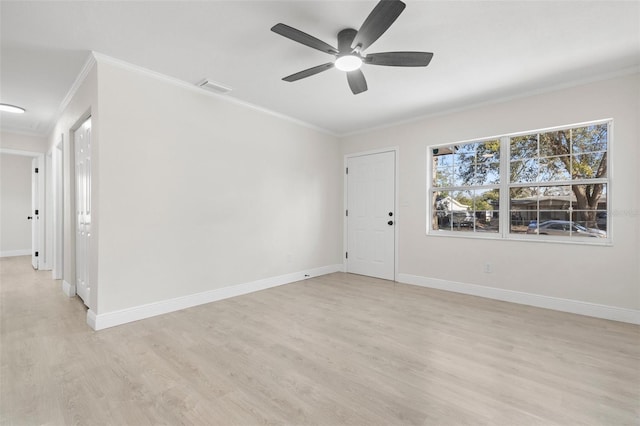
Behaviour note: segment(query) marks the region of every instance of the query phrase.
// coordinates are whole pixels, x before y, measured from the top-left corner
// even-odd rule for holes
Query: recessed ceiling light
[[[353,55],[345,55],[337,58],[335,62],[336,68],[342,71],[346,71],[347,72],[356,70],[360,68],[362,64],[362,60],[359,56]]]
[[[25,109],[20,107],[8,104],[2,103],[0,103],[0,111],[4,112],[17,113],[24,113]]]

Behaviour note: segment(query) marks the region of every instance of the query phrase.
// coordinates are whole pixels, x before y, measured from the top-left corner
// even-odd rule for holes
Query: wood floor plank
[[[47,272],[32,271],[29,257],[0,258],[0,425],[154,425],[159,424],[234,425],[640,425],[640,327],[632,325],[401,284],[355,275],[336,273],[95,332],[86,325],[86,308],[78,298],[66,298]]]

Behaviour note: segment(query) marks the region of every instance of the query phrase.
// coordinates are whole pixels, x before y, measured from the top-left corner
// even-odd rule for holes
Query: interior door
[[[351,157],[347,161],[347,272],[376,277],[391,280],[395,280],[395,151]]]
[[[31,214],[28,218],[31,220],[32,250],[32,265],[35,270],[39,269],[39,254],[40,250],[39,243],[39,220],[40,215],[39,198],[39,178],[38,174],[39,170],[38,167],[39,163],[37,158],[32,159],[32,191]]]
[[[89,118],[74,132],[75,189],[76,230],[75,234],[76,254],[76,292],[88,307],[91,286],[89,279],[89,269],[88,254],[91,235],[91,119]]]

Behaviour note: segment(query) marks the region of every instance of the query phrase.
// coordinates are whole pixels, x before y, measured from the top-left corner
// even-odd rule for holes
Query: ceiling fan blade
[[[354,40],[353,47],[360,45],[362,51],[373,43],[389,28],[402,12],[406,6],[401,0],[381,0],[375,7],[366,19],[359,30]]]
[[[358,69],[353,71],[347,72],[347,79],[350,87],[354,95],[368,90],[366,80],[362,71]]]
[[[427,52],[385,52],[379,53],[367,54],[364,60],[365,63],[375,65],[410,67],[423,67],[428,65],[433,57],[433,53]]]
[[[330,62],[324,64],[313,67],[285,77],[282,80],[290,82],[296,81],[304,78],[309,77],[334,67],[334,62]]]
[[[270,30],[292,40],[323,52],[334,55],[338,54],[337,49],[322,41],[308,34],[287,25],[279,23],[274,26]]]
[[[346,54],[351,53],[352,49],[352,43],[357,33],[355,29],[348,28],[340,31],[337,38],[338,42],[338,49],[341,54]]]

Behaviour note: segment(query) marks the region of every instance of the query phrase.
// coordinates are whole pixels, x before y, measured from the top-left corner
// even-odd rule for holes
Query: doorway
[[[346,236],[345,271],[395,281],[396,267],[397,229],[396,188],[396,168],[397,150],[388,150],[380,152],[348,155],[346,159],[346,171],[345,198]]]
[[[5,154],[12,156],[31,157],[30,174],[30,180],[24,183],[31,186],[31,196],[30,209],[23,212],[24,216],[20,216],[20,220],[22,220],[30,222],[31,236],[30,250],[23,252],[21,250],[6,252],[2,252],[3,256],[31,255],[31,262],[34,269],[38,269],[42,266],[40,260],[44,255],[45,246],[41,243],[45,240],[45,227],[43,211],[45,196],[44,168],[44,154],[36,152],[0,148],[0,154]],[[29,179],[26,174],[23,179]],[[30,203],[27,198],[27,205]]]

